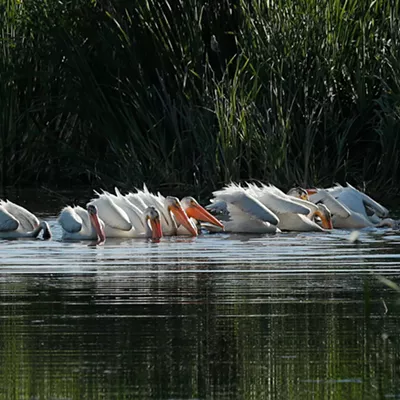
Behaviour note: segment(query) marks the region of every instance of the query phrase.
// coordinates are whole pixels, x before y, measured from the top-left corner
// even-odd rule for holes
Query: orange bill
[[[159,218],[152,218],[154,219],[150,219],[150,223],[152,231],[152,238],[153,240],[157,240],[161,238],[163,236],[162,232],[162,228],[161,223]]]
[[[330,216],[327,217],[327,216],[319,211],[316,211],[316,215],[321,219],[322,227],[325,229],[333,229],[333,227],[332,220]]]
[[[193,218],[200,221],[207,222],[208,222],[223,229],[224,229],[224,225],[216,218],[200,205],[196,203],[189,206],[186,210],[188,217]]]
[[[196,228],[190,221],[188,216],[181,206],[173,206],[172,208],[171,206],[171,211],[174,215],[178,223],[184,226],[189,232],[192,236],[198,236],[198,233]]]
[[[308,195],[312,195],[317,193],[318,192],[317,189],[306,189],[306,190],[308,194]]]
[[[97,214],[90,214],[90,216],[91,220],[96,232],[98,239],[97,244],[99,245],[104,243],[106,239],[105,237],[105,233],[103,227],[102,227],[98,218]]]

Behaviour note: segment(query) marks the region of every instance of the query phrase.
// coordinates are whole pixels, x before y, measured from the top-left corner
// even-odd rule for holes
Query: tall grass
[[[273,182],[282,186],[324,184],[347,180],[368,185],[373,189],[395,190],[399,182],[399,66],[399,1],[288,0],[271,2],[234,0],[212,3],[201,0],[139,0],[131,4],[114,1],[97,2],[93,1],[57,2],[3,0],[0,73],[1,77],[0,142],[2,183],[30,184],[33,179],[45,184],[64,185],[89,182],[106,186],[116,184],[128,187],[146,181],[153,185],[191,185],[209,190],[227,181],[253,178]],[[211,46],[214,37],[218,44]]]

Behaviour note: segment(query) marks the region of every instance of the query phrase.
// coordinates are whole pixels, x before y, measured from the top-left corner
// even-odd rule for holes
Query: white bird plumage
[[[262,203],[274,212],[275,212],[279,219],[278,227],[282,230],[289,231],[325,231],[325,229],[332,229],[329,211],[324,207],[318,206],[307,200],[307,192],[301,188],[292,188],[287,195],[282,191],[273,185],[262,185],[259,187],[253,184],[252,189]],[[314,221],[318,217],[321,221],[322,227]],[[294,197],[295,194],[302,198]]]
[[[206,208],[215,212],[221,212],[229,217],[224,223],[225,231],[239,233],[275,233],[280,231],[277,225],[280,222],[277,216],[250,193],[240,186],[235,184],[231,184],[218,191],[213,192],[214,197]]]
[[[175,197],[170,196],[166,197],[162,196],[159,192],[157,195],[150,193],[145,184],[143,190],[137,189],[137,193],[130,192],[124,196],[126,198],[140,209],[143,210],[148,206],[154,206],[160,215],[162,229],[165,236],[172,236],[177,234],[178,225],[180,224],[184,225],[193,236],[197,236],[198,233],[196,228],[190,221],[179,200]]]
[[[65,206],[59,214],[58,221],[61,226],[63,231],[62,235],[63,239],[74,240],[98,240],[99,244],[105,241],[104,228],[104,222],[100,220],[97,215],[97,210],[94,206],[93,209],[89,206],[85,209],[79,206]]]
[[[326,189],[321,189],[311,190],[310,200],[314,202],[321,202],[328,206],[332,213],[333,217],[333,225],[335,228],[354,229],[359,229],[374,226],[380,222],[382,218],[388,216],[388,210],[370,197],[347,183],[346,187],[339,185]]]
[[[149,205],[154,206],[160,214],[163,232],[167,236],[181,234],[197,236],[198,232],[196,221],[204,221],[223,229],[223,225],[197,202],[194,198],[190,196],[183,198],[180,202],[178,198],[170,196],[165,197],[159,193],[156,194],[150,193],[145,184],[142,190],[137,189],[136,193],[129,192],[124,197],[141,209]]]
[[[246,183],[245,187],[232,183],[220,191],[214,192],[214,198],[209,208],[216,212],[220,212],[228,208],[228,203],[232,204],[229,212],[231,215],[230,219],[236,221],[235,229],[242,229],[245,224],[247,232],[257,232],[260,222],[255,222],[259,216],[254,214],[254,210],[261,204],[268,211],[270,218],[262,222],[269,222],[273,226],[263,227],[269,232],[274,232],[278,230],[297,231],[323,231],[332,228],[330,220],[329,210],[322,206],[317,206],[312,203],[286,194],[276,187],[272,185],[264,185],[258,186],[252,183]],[[322,220],[323,227],[317,224],[314,220],[317,216]],[[226,194],[235,193],[236,198],[232,202],[232,198],[226,198]],[[232,209],[232,205],[236,207],[239,205],[239,210]],[[226,229],[233,229],[228,227],[225,222]],[[305,189],[301,191],[307,195]],[[248,198],[252,199],[251,203]],[[253,224],[253,228],[249,227]],[[246,198],[243,193],[248,197]]]
[[[36,238],[43,229],[43,238],[47,239],[51,238],[51,232],[48,223],[44,221],[40,221],[35,215],[23,207],[16,204],[8,200],[0,200],[0,238],[8,239],[17,238],[30,238],[28,237]]]
[[[116,188],[116,196],[106,191],[102,193],[94,192],[99,196],[91,200],[89,204],[93,204],[97,207],[100,219],[103,220],[106,237],[123,237],[132,238],[151,237],[154,239],[158,239],[162,236],[160,220],[158,211],[152,206],[140,209],[125,197]]]

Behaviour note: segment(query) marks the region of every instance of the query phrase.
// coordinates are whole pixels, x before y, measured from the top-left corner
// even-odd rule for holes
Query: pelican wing
[[[321,203],[325,204],[330,211],[333,215],[337,215],[342,218],[348,218],[350,215],[350,210],[343,204],[330,194],[330,192],[324,189],[318,189],[317,193],[311,195],[310,198],[311,201],[316,204],[321,202]]]
[[[299,199],[301,198],[292,197],[292,201],[293,201],[298,204],[306,207],[310,210],[311,214],[314,214],[318,209],[317,205],[310,201]]]
[[[0,231],[3,232],[8,232],[17,230],[19,226],[19,224],[18,220],[11,215],[8,211],[3,208],[5,207],[0,206]]]
[[[114,202],[112,197],[108,194],[104,194],[95,199],[92,199],[90,203],[96,206],[98,210],[99,218],[107,225],[112,228],[125,231],[128,231],[132,229],[132,225],[126,212]]]
[[[117,188],[115,188],[116,195],[116,203],[125,211],[129,218],[131,223],[136,230],[140,229],[141,230],[145,229],[142,214],[144,213],[137,206],[130,201],[127,197],[123,196]]]
[[[19,223],[21,228],[25,231],[31,231],[35,229],[40,223],[37,217],[32,213],[26,209],[8,200],[2,203],[4,207]]]
[[[335,198],[344,205],[351,210],[364,216],[368,218],[366,206],[375,212],[378,216],[386,216],[388,213],[387,209],[385,208],[365,194],[350,186],[345,188],[337,195],[335,195]]]
[[[139,209],[143,212],[147,207],[146,203],[142,200],[140,196],[136,193],[129,192],[129,193],[123,196],[127,199]]]
[[[164,197],[160,195],[155,195],[150,193],[145,183],[143,186],[143,190],[137,189],[136,193],[129,192],[128,194],[124,196],[127,199],[139,209],[143,212],[148,206],[152,206],[156,208],[160,212],[164,207]]]
[[[298,202],[291,197],[282,192],[278,189],[274,190],[269,186],[263,185],[260,189],[254,185],[249,185],[249,189],[251,194],[255,196],[259,201],[274,212],[281,214],[286,213],[293,213],[307,215],[311,212],[310,208],[306,203],[302,203]]]
[[[326,190],[333,196],[336,198],[340,195],[340,194],[345,188],[341,185],[337,183],[336,182],[335,186],[325,189]]]
[[[324,229],[311,220],[306,216],[299,214],[288,213],[280,215],[280,222],[278,226],[281,230],[290,231],[301,231],[299,232],[308,231],[324,231]]]
[[[382,217],[386,217],[389,213],[389,211],[383,206],[364,193],[359,191],[352,186],[348,183],[347,182],[347,186],[360,196],[362,200],[363,204],[371,208],[378,216]]]
[[[74,207],[66,206],[61,212],[58,218],[58,221],[64,230],[70,233],[75,233],[81,231],[83,222],[81,218],[76,211],[79,208],[84,212],[88,212],[81,207]]]
[[[163,196],[159,193],[156,195],[148,191],[148,190],[145,184],[144,183],[144,187],[142,191],[139,190],[137,194],[140,199],[146,204],[146,208],[148,206],[153,206],[157,208],[158,209],[163,210],[164,206],[165,197]]]
[[[207,210],[217,214],[226,214],[228,213],[227,206],[226,202],[222,200],[218,201],[216,201],[213,199],[212,199],[210,204],[205,207]]]
[[[239,190],[231,192],[223,193],[219,193],[216,198],[218,201],[222,200],[226,202],[228,211],[232,216],[237,216],[244,213],[249,215],[252,218],[256,219],[276,225],[279,223],[279,218],[271,211],[258,200],[253,197],[249,195],[243,190]]]
[[[130,193],[126,196],[132,203],[138,207],[143,211],[149,206],[152,206],[156,208],[160,215],[160,218],[162,222],[164,227],[171,227],[171,219],[166,213],[168,212],[165,207],[165,202],[166,198],[159,193],[155,195],[149,191],[145,183],[142,190],[137,189],[137,193]]]

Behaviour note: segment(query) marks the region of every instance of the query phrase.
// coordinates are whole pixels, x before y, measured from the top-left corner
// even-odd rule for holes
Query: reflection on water
[[[158,244],[143,240],[108,240],[104,246],[92,248],[83,242],[60,242],[61,234],[53,216],[47,216],[55,235],[53,241],[29,240],[0,241],[0,318],[0,399],[350,399],[400,399],[400,319],[396,303],[398,295],[377,280],[375,275],[382,275],[398,281],[400,275],[399,236],[388,230],[367,230],[361,233],[361,244],[355,245],[347,241],[348,232],[336,231],[331,234],[285,234],[272,236],[206,235],[196,238],[164,238]]]

